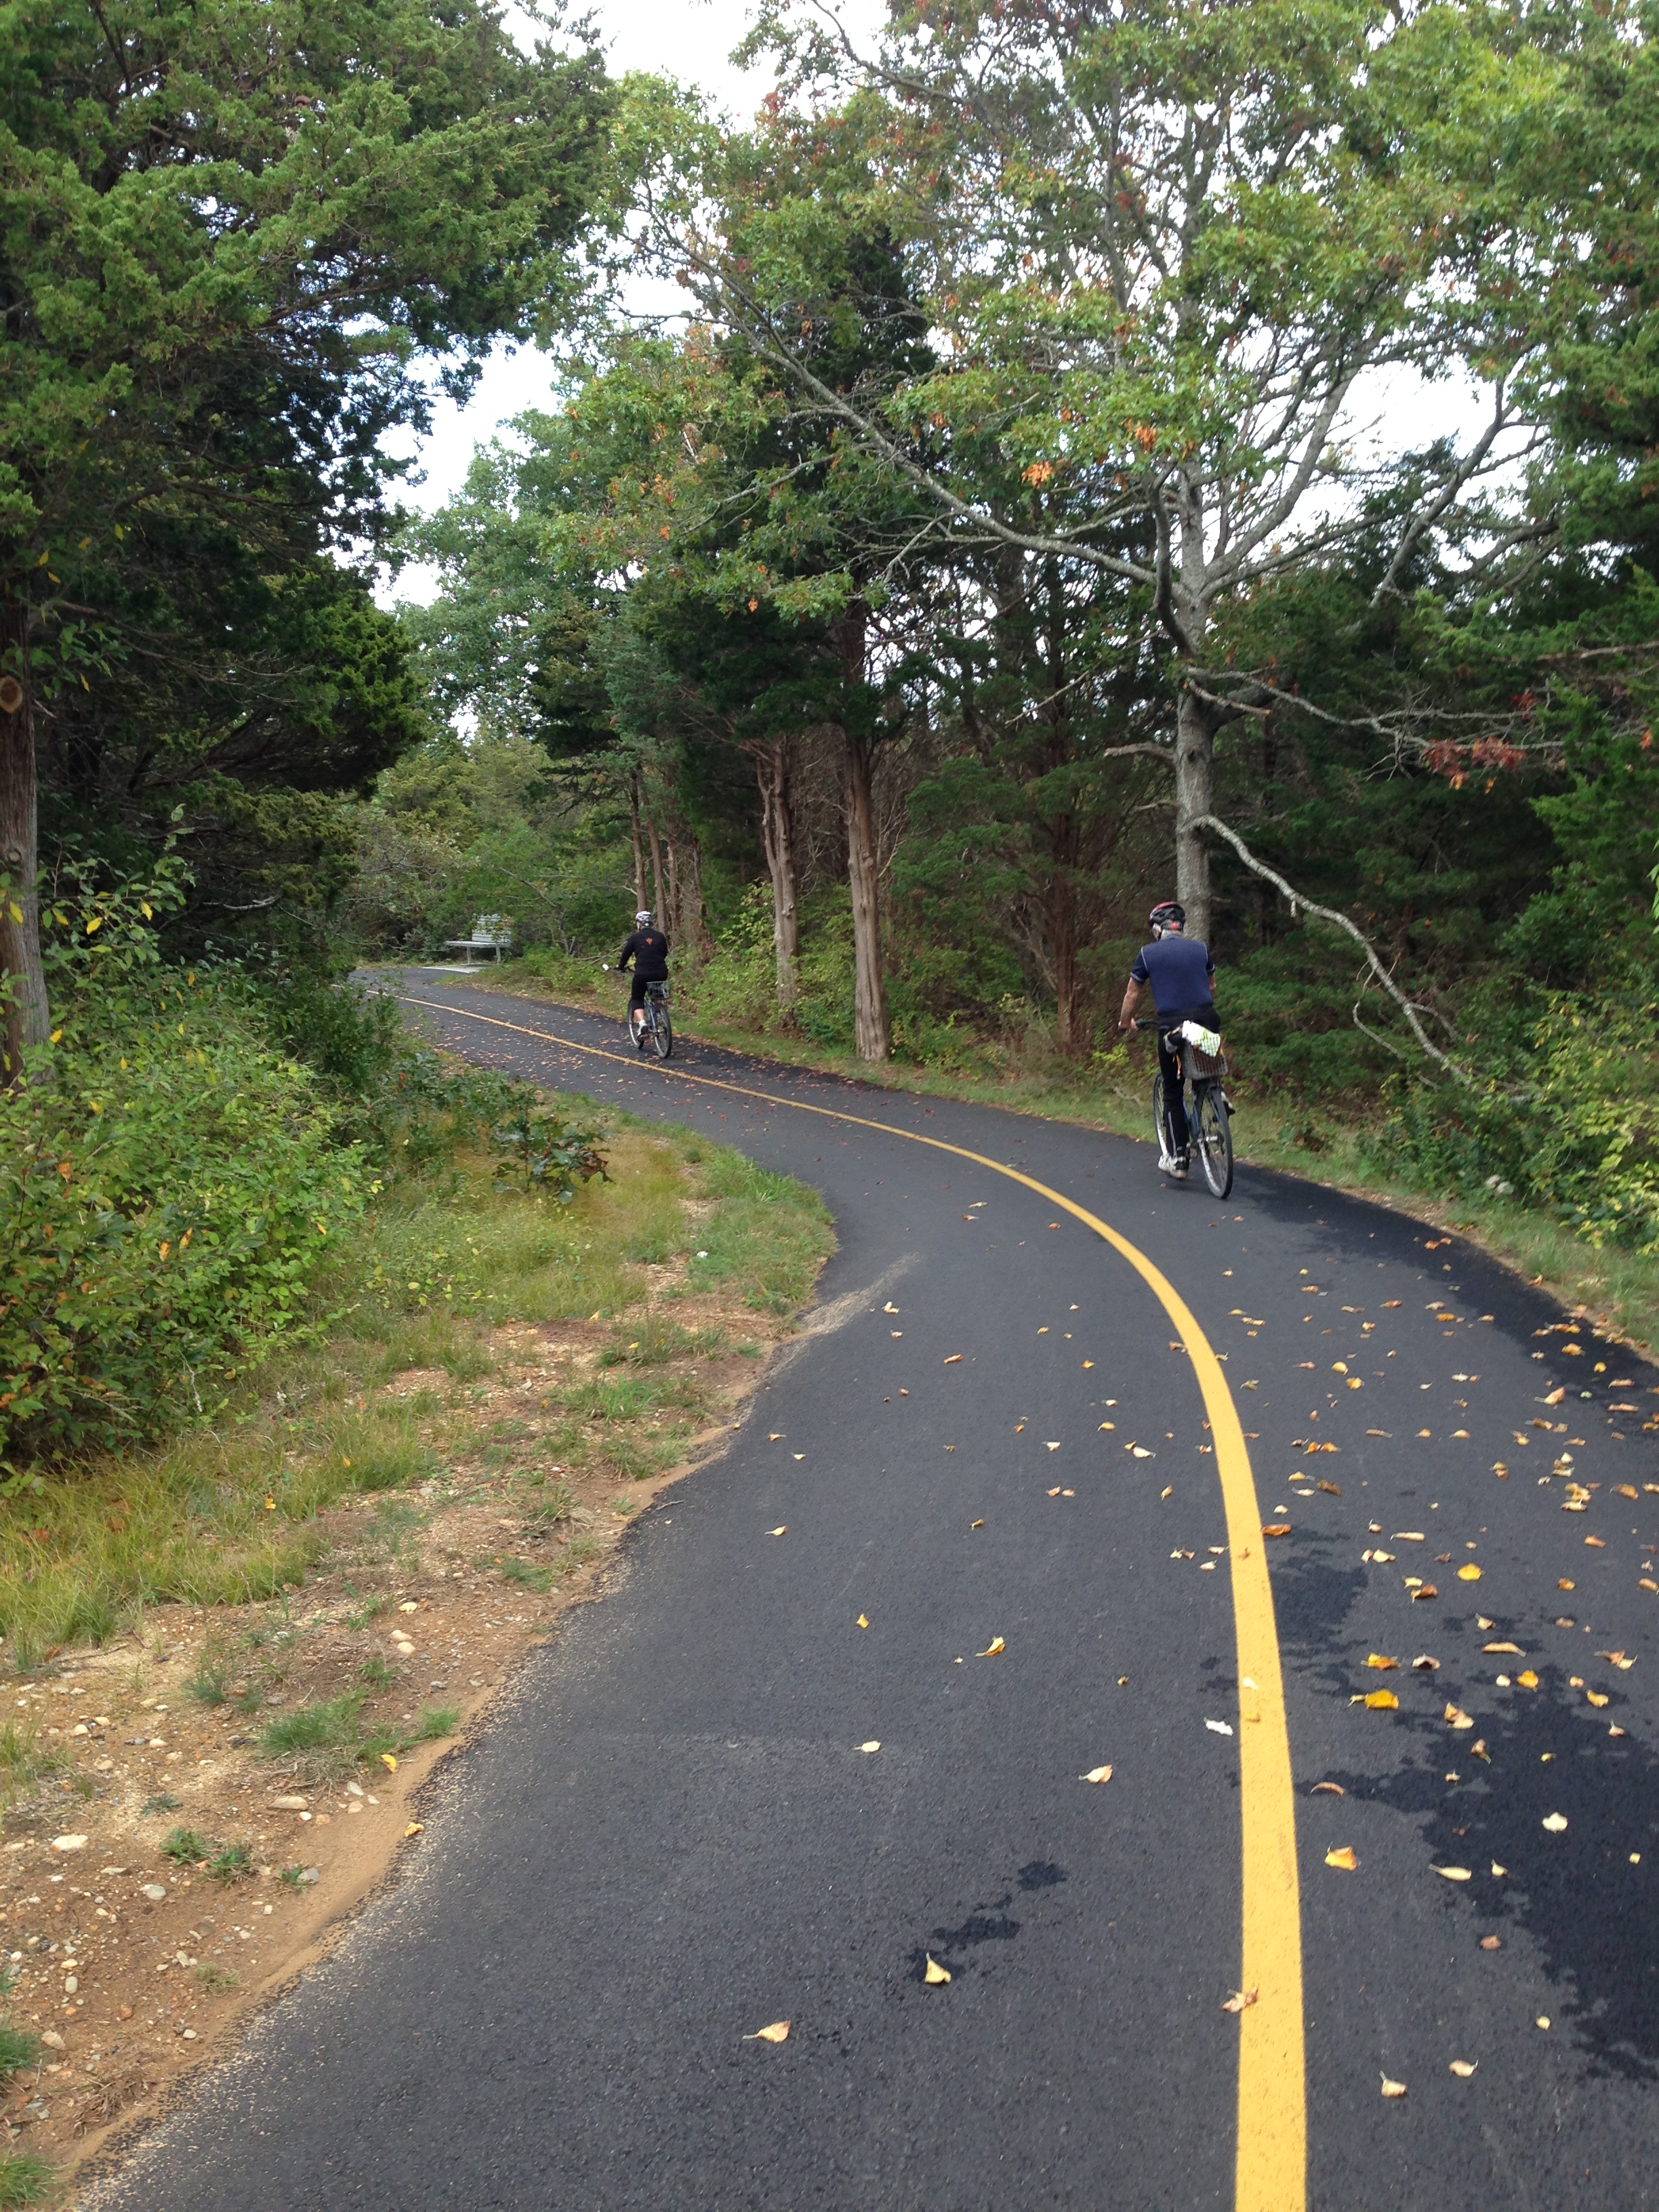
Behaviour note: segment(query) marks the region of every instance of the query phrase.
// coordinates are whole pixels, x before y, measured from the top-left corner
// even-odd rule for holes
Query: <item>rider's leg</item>
[[[1171,1160],[1177,1170],[1184,1170],[1189,1152],[1189,1131],[1184,1101],[1178,1048],[1172,1048],[1166,1032],[1160,1029],[1158,1043],[1158,1064],[1163,1079],[1168,1145]]]
[[[630,1033],[637,1044],[644,1025],[644,1004],[646,994],[646,982],[635,974],[631,980],[629,1014]]]

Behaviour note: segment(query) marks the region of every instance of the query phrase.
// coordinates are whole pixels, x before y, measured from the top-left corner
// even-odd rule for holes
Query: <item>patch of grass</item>
[[[390,1668],[380,1656],[374,1655],[359,1668],[360,1679],[374,1689],[386,1687],[393,1680]]]
[[[0,1802],[9,1803],[49,1776],[59,1771],[65,1762],[64,1753],[40,1744],[39,1722],[14,1720],[0,1724]]]
[[[424,1742],[436,1741],[454,1733],[460,1723],[459,1708],[423,1709],[411,1728],[398,1733],[384,1728],[366,1737],[357,1747],[355,1761],[363,1765],[372,1765],[389,1755],[398,1756]]]
[[[526,1561],[510,1556],[502,1559],[499,1564],[499,1571],[506,1581],[538,1594],[544,1594],[552,1585],[555,1577],[552,1570],[535,1566]]]
[[[240,1978],[236,1972],[215,1962],[206,1961],[200,1964],[194,1969],[197,1980],[204,1991],[210,1993],[222,1993],[240,1987]]]
[[[180,1826],[173,1829],[162,1841],[159,1848],[163,1855],[180,1865],[193,1864],[210,1859],[214,1850],[213,1844],[198,1830]]]
[[[210,1857],[206,1871],[210,1878],[224,1885],[251,1876],[254,1871],[252,1845],[244,1842],[221,1847]]]
[[[302,1753],[344,1749],[355,1742],[359,1733],[357,1724],[367,1692],[353,1690],[331,1699],[301,1706],[268,1723],[259,1738],[257,1748],[261,1757],[276,1758]]]
[[[278,1876],[279,1881],[287,1889],[296,1890],[306,1886],[303,1878],[305,1870],[297,1864],[281,1869]]]
[[[574,1502],[574,1493],[565,1483],[545,1480],[540,1495],[527,1500],[525,1510],[531,1517],[549,1526],[554,1526],[568,1517]]]
[[[198,1702],[211,1706],[223,1705],[228,1700],[228,1669],[222,1656],[204,1650],[199,1660],[195,1672],[186,1685],[187,1693]]]
[[[582,1534],[573,1539],[560,1556],[560,1571],[568,1571],[589,1563],[601,1556],[605,1547],[599,1538]]]
[[[35,2063],[42,2049],[39,2035],[9,2022],[0,2022],[0,2078],[7,2077]]]
[[[32,2154],[21,2154],[0,2158],[0,2212],[22,2212],[22,2209],[36,2204],[50,2193],[54,2185],[54,2170]]]
[[[141,1818],[162,1814],[180,1809],[181,1801],[164,1793],[154,1796],[146,1800],[141,1809]]]

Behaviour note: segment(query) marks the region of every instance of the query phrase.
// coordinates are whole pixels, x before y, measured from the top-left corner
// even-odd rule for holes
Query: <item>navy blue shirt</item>
[[[1168,933],[1157,941],[1142,947],[1130,972],[1133,981],[1152,990],[1159,1022],[1213,1015],[1212,981],[1215,963],[1202,941]]]

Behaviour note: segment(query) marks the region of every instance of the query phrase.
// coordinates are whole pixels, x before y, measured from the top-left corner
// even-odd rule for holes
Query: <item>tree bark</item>
[[[1189,687],[1182,692],[1177,712],[1175,772],[1176,811],[1176,897],[1186,910],[1185,935],[1209,945],[1211,940],[1212,903],[1209,855],[1202,832],[1194,825],[1212,812],[1214,732],[1208,711]]]
[[[672,828],[665,827],[663,836],[666,864],[667,903],[661,916],[662,925],[672,941],[678,945],[680,939],[680,896],[677,845]]]
[[[637,771],[632,771],[629,781],[629,799],[636,911],[645,905],[644,860],[641,839],[639,781]]]
[[[859,1059],[866,1062],[884,1062],[890,1055],[890,1038],[882,970],[879,908],[879,875],[872,784],[873,745],[849,730],[846,732],[844,793],[854,929],[855,975],[855,1048]]]
[[[670,838],[668,847],[680,957],[683,963],[688,960],[700,966],[707,961],[713,950],[705,913],[701,886],[701,848],[696,836],[682,824]]]
[[[866,1062],[884,1062],[890,1055],[890,1045],[881,956],[878,844],[872,790],[874,738],[851,720],[843,723],[843,794],[854,941],[854,1022],[856,1056]],[[830,635],[852,706],[866,683],[867,609],[856,601],[834,623]]]
[[[28,1060],[49,1042],[50,1018],[40,948],[38,889],[36,763],[27,649],[28,607],[21,599],[0,595],[0,864],[9,886],[0,902],[0,968],[10,987],[6,1006],[3,1061],[0,1074],[8,1088],[23,1081]]]
[[[790,737],[781,737],[748,748],[755,763],[762,808],[762,840],[772,888],[777,1000],[781,1008],[792,1006],[799,996],[799,909],[793,797],[793,742]]]
[[[666,927],[666,910],[664,899],[664,879],[662,858],[658,832],[654,819],[647,814],[644,821],[648,841],[654,892],[653,911],[659,927]]]

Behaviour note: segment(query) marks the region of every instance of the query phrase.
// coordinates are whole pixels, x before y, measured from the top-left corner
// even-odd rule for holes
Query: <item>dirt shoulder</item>
[[[16,1978],[7,2016],[42,2039],[41,2062],[12,2075],[3,2108],[6,2148],[52,2166],[61,2191],[167,2106],[189,2075],[234,2045],[246,2018],[328,1949],[352,1911],[421,1847],[420,1792],[465,1736],[489,1725],[492,1700],[531,1648],[548,1642],[569,1609],[604,1595],[621,1531],[647,1502],[720,1450],[792,1322],[730,1291],[699,1291],[683,1257],[645,1267],[646,1293],[611,1319],[503,1323],[485,1337],[489,1372],[462,1382],[441,1368],[404,1368],[363,1395],[360,1410],[414,1416],[438,1471],[418,1485],[347,1503],[317,1517],[319,1564],[301,1588],[263,1604],[163,1605],[99,1649],[64,1652],[7,1686],[10,1742],[29,1749],[34,1786],[14,1790],[0,1850],[0,1933]]]

